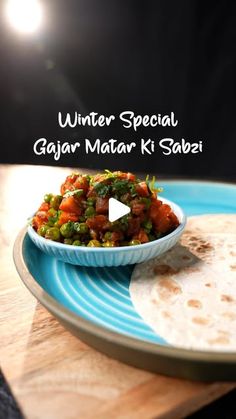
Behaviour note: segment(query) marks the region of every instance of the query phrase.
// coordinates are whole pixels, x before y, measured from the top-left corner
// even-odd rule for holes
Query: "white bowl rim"
[[[135,245],[130,246],[104,247],[96,247],[78,246],[70,245],[46,239],[38,234],[30,224],[28,227],[28,231],[29,235],[34,237],[38,241],[47,246],[51,248],[63,249],[72,252],[89,252],[91,253],[96,252],[112,253],[121,252],[127,250],[137,251],[142,249],[146,249],[162,243],[177,235],[181,234],[185,227],[186,226],[187,218],[184,212],[180,206],[174,202],[165,198],[160,197],[160,200],[165,203],[170,205],[172,209],[177,217],[180,223],[178,227],[170,233],[163,237],[146,243]]]

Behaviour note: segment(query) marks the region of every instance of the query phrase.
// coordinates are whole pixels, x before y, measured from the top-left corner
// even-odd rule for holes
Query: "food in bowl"
[[[69,245],[95,247],[114,247],[138,245],[156,240],[174,231],[179,225],[179,220],[169,205],[163,202],[158,197],[161,188],[155,189],[155,177],[150,182],[148,176],[145,181],[138,179],[134,174],[119,171],[111,172],[107,170],[105,172],[94,175],[88,175],[77,173],[69,174],[60,188],[60,194],[56,195],[48,193],[44,196],[44,200],[32,219],[31,224],[35,231],[46,239]],[[130,207],[130,213],[113,222],[109,221],[108,213],[110,197],[115,199]]]

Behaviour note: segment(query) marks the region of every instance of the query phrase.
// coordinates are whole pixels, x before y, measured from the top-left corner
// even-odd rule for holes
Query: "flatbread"
[[[221,232],[232,234],[236,234],[236,214],[211,214],[209,215],[193,216],[188,218],[188,220],[186,228],[185,233],[192,232],[219,233],[223,233]]]
[[[133,304],[140,315],[155,331],[171,345],[182,348],[204,350],[236,351],[236,215],[221,215],[190,216],[187,224],[186,231],[177,245],[163,255],[143,263],[136,265],[132,275],[130,286],[130,293]]]

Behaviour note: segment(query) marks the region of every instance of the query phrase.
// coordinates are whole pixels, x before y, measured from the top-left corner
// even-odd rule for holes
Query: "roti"
[[[170,345],[187,349],[226,351],[236,351],[236,215],[208,215],[189,217],[186,230],[178,244],[163,255],[143,263],[136,265],[132,275],[130,286],[130,293],[132,301],[138,313],[150,327]]]

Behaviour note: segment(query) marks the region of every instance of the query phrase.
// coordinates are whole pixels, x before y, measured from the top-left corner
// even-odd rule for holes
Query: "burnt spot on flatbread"
[[[208,252],[213,250],[214,249],[212,245],[208,242],[203,240],[200,240],[200,242],[197,248],[196,249],[197,252],[201,254],[203,254],[208,253]]]
[[[152,299],[151,297],[151,303],[155,305],[155,308],[159,308],[157,306],[159,305],[157,304],[161,302],[158,300],[158,297],[157,299],[155,295]]]
[[[186,260],[185,261],[193,259],[191,257],[187,255],[183,255],[182,258],[182,260]]]
[[[195,299],[191,299],[187,301],[187,305],[190,307],[199,309],[202,308],[202,304],[200,300]]]
[[[232,251],[230,251],[230,255],[234,257],[236,257],[236,252]]]
[[[230,336],[229,332],[224,330],[219,330],[217,331],[220,335],[229,336]]]
[[[185,234],[189,235],[190,233],[191,235],[191,231],[187,229],[185,229]]]
[[[236,271],[236,265],[231,265],[230,268],[232,271]]]
[[[171,319],[172,318],[171,314],[167,311],[162,311],[162,316],[165,318],[170,318]]]
[[[207,260],[211,260],[212,256],[212,253],[216,250],[213,246],[210,241],[202,237],[201,235],[197,236],[191,236],[189,237],[184,234],[181,240],[182,244],[184,244],[190,252],[190,253],[201,260],[203,260],[207,262]]]
[[[190,243],[194,243],[195,244],[196,243],[197,244],[200,238],[200,237],[195,236],[191,236],[190,235],[189,240]]]
[[[236,320],[236,313],[232,312],[224,312],[222,315],[226,318],[232,320]]]
[[[211,288],[212,286],[212,284],[210,283],[205,283],[205,286]]]
[[[217,344],[219,344],[226,345],[230,343],[229,338],[225,336],[221,335],[219,335],[219,336],[213,339],[209,339],[208,342],[208,343],[212,345]]]
[[[179,270],[172,267],[166,264],[162,264],[154,266],[153,270],[154,274],[161,275],[170,275],[178,273]]]
[[[178,283],[172,279],[168,278],[162,278],[159,280],[157,285],[158,289],[158,294],[159,298],[163,300],[167,300],[172,297],[174,296],[182,293],[182,289]]]
[[[221,295],[221,300],[222,302],[226,302],[230,303],[234,302],[234,298],[232,296],[224,294]]]
[[[192,318],[192,322],[199,325],[203,325],[203,326],[208,324],[209,322],[210,321],[206,318],[204,317],[200,317],[200,316],[198,317],[194,317]]]
[[[190,249],[196,247],[199,243],[200,237],[190,236],[190,237],[186,234],[184,234],[181,238],[181,243],[185,244]]]

